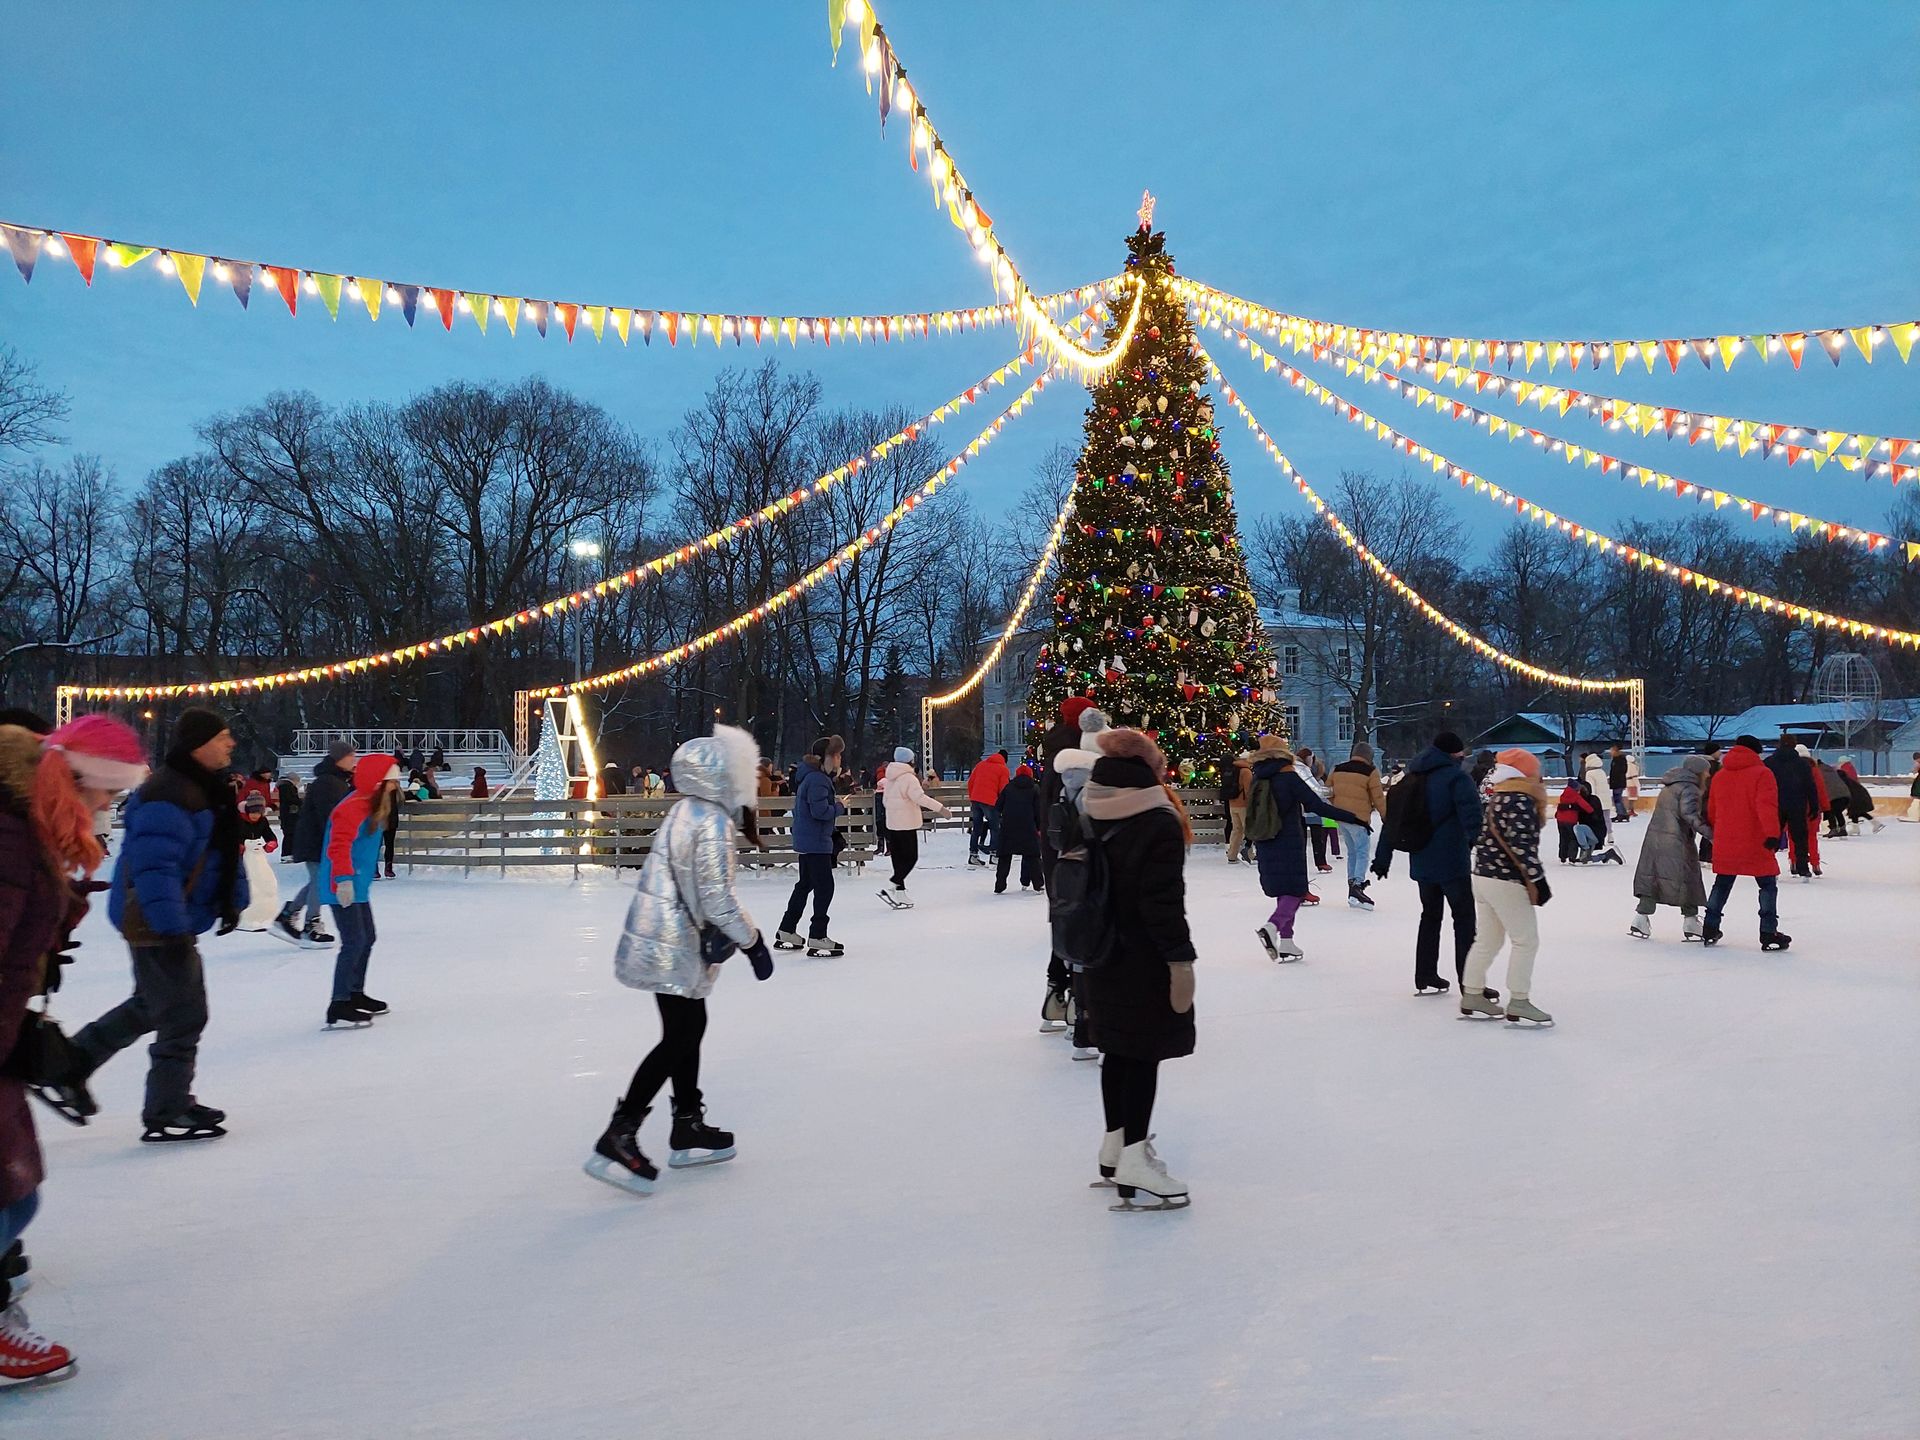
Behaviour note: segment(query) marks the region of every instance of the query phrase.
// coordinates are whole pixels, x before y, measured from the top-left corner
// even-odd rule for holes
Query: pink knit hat
[[[1538,780],[1541,775],[1541,766],[1538,757],[1530,752],[1519,748],[1512,748],[1499,752],[1495,758],[1498,764],[1510,766],[1528,778]]]
[[[43,750],[60,753],[78,780],[85,785],[107,791],[125,791],[136,787],[150,774],[140,736],[124,723],[106,714],[89,714],[75,718],[42,739]]]

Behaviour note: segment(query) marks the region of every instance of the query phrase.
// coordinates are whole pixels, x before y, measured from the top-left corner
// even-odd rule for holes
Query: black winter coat
[[[1357,825],[1366,823],[1357,816],[1322,800],[1293,769],[1271,758],[1255,762],[1251,771],[1255,782],[1268,781],[1279,811],[1279,831],[1274,837],[1254,843],[1262,890],[1267,896],[1304,896],[1308,893],[1307,840],[1302,813],[1307,812]]]
[[[1105,834],[1115,949],[1106,966],[1084,972],[1080,979],[1094,1041],[1103,1052],[1127,1058],[1158,1061],[1190,1055],[1195,1047],[1195,1014],[1174,1012],[1170,991],[1170,964],[1193,961],[1195,954],[1184,910],[1185,837],[1179,820],[1170,810],[1157,808],[1115,823],[1097,822]],[[1106,757],[1095,763],[1093,779],[1113,784],[1114,767],[1124,767],[1155,784],[1149,769],[1142,761]]]
[[[327,824],[333,810],[352,790],[352,777],[331,761],[322,760],[315,768],[313,782],[308,788],[299,812],[297,828],[289,826],[287,848],[288,859],[299,862],[318,863],[324,858]]]
[[[998,814],[998,846],[1011,854],[1024,854],[1038,847],[1040,833],[1039,790],[1031,776],[1016,775],[1003,789],[994,807]]]
[[[1609,785],[1612,790],[1623,790],[1627,788],[1629,773],[1627,756],[1623,753],[1611,758],[1608,771]]]
[[[1817,794],[1811,766],[1793,749],[1781,746],[1763,762],[1773,772],[1779,796],[1779,811],[1782,819],[1813,816],[1817,809]]]
[[[1038,819],[1044,869],[1050,870],[1055,856],[1047,836],[1047,818],[1063,793],[1063,784],[1054,762],[1062,750],[1079,747],[1081,733],[1077,725],[1058,721],[1042,737],[1040,750],[1046,769],[1038,784]]]

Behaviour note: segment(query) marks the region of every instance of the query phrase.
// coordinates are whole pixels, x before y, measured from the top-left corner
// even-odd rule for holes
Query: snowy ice
[[[1338,874],[1299,924],[1305,962],[1273,966],[1251,933],[1267,911],[1252,873],[1203,848],[1189,862],[1189,904],[1200,952],[1198,1055],[1163,1066],[1156,1143],[1195,1201],[1175,1215],[1112,1215],[1091,1180],[1101,1128],[1097,1070],[1038,1029],[1045,905],[966,869],[958,835],[937,836],[912,883],[917,910],[883,908],[876,875],[842,876],[832,930],[850,949],[840,961],[785,956],[766,985],[736,960],[715,992],[703,1079],[713,1122],[739,1132],[736,1162],[668,1173],[664,1095],[640,1140],[664,1171],[656,1195],[640,1200],[585,1178],[579,1167],[657,1025],[651,998],[614,983],[611,955],[631,883],[615,877],[409,875],[375,890],[380,936],[367,985],[395,1008],[370,1030],[322,1033],[332,952],[301,953],[261,934],[204,942],[213,1011],[197,1091],[232,1116],[226,1140],[159,1147],[137,1143],[144,1052],[125,1052],[97,1077],[103,1115],[82,1131],[37,1110],[50,1176],[32,1229],[34,1323],[81,1357],[70,1383],[0,1398],[0,1435],[52,1440],[268,1437],[1039,1437],[1902,1437],[1920,1434],[1920,1054],[1919,825],[1879,835],[1827,843],[1827,879],[1780,886],[1789,953],[1758,952],[1751,883],[1740,884],[1719,949],[1680,945],[1678,913],[1662,910],[1653,943],[1629,939],[1631,859],[1643,826],[1624,827],[1627,868],[1556,868],[1533,992],[1557,1029],[1459,1021],[1453,1000],[1412,995],[1413,887],[1396,874],[1371,915],[1346,909]],[[56,1009],[71,1029],[126,993],[125,952],[98,914]],[[753,874],[742,891],[770,929],[789,881]]]

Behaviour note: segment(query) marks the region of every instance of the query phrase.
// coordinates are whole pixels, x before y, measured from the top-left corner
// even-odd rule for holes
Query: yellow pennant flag
[[[324,274],[317,272],[309,272],[309,277],[313,282],[329,312],[331,318],[337,321],[342,286],[344,277],[337,274]]]
[[[597,341],[602,341],[606,317],[606,306],[584,306],[582,313],[592,331]]]
[[[1652,373],[1660,347],[1657,341],[1651,340],[1646,340],[1639,343],[1639,349],[1648,373]]]
[[[1826,453],[1831,456],[1848,437],[1844,432],[1830,431],[1824,432],[1823,439]]]
[[[463,297],[467,302],[476,325],[482,334],[486,334],[491,312],[492,296],[476,292],[463,292]]]
[[[1916,334],[1920,332],[1920,325],[1909,322],[1888,327],[1888,332],[1891,336],[1903,363],[1907,362],[1913,346]]]
[[[1734,426],[1737,453],[1742,456],[1746,455],[1753,446],[1752,423],[1745,420],[1739,420]]]
[[[1851,329],[1849,333],[1857,348],[1868,363],[1872,363],[1872,327],[1860,327]]]
[[[623,345],[628,343],[632,313],[630,309],[620,308],[613,308],[610,313],[614,328]]]
[[[1563,447],[1566,462],[1571,465],[1578,459],[1582,452],[1582,447],[1574,444],[1568,444]]]
[[[1591,468],[1600,463],[1601,457],[1600,453],[1589,449],[1583,452],[1584,463],[1587,468]]]
[[[174,265],[176,273],[191,301],[196,307],[206,264],[206,257],[178,252],[167,252]]]
[[[1537,341],[1526,341],[1523,347],[1524,363],[1525,368],[1531,369],[1538,359],[1543,348],[1542,343]]]
[[[1920,558],[1920,541],[1909,541],[1903,543],[1907,561],[1911,564],[1916,558]]]
[[[385,289],[384,281],[362,277],[356,277],[353,282],[359,298],[368,311],[370,320],[377,321]]]
[[[1715,342],[1722,360],[1723,369],[1730,370],[1742,343],[1739,336],[1719,336]]]
[[[504,297],[498,297],[498,302],[503,312],[502,316],[509,330],[510,335],[517,335],[517,324],[521,302],[518,297]]]
[[[795,317],[788,316],[781,319],[779,323],[781,332],[789,340],[790,348],[797,345],[797,321]]]
[[[1627,359],[1633,355],[1635,348],[1631,342],[1612,342],[1612,353],[1616,374],[1620,373]]]
[[[1537,388],[1544,390],[1544,387],[1538,387],[1532,382],[1520,382],[1513,387],[1513,397],[1516,403],[1524,404]]]

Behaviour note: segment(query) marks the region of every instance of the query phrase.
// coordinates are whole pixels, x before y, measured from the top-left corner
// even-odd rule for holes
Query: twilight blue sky
[[[1920,88],[1897,60],[1920,53],[1920,5],[1624,0],[1613,3],[980,3],[886,0],[881,13],[944,136],[1034,285],[1054,289],[1115,270],[1141,186],[1151,186],[1184,273],[1303,314],[1440,333],[1599,336],[1748,332],[1920,318]],[[266,5],[220,0],[184,9],[104,1],[13,6],[0,50],[0,218],[183,248],[491,291],[701,310],[822,313],[987,304],[985,277],[906,164],[902,128],[881,135],[850,50],[830,69],[824,3]],[[104,454],[128,483],[190,446],[196,420],[283,387],[334,399],[396,399],[450,378],[547,374],[658,437],[711,380],[719,353],[532,338],[351,312],[289,316],[270,293],[244,313],[210,275],[198,311],[151,265],[83,287],[70,264],[44,259],[31,287],[0,270],[0,335],[73,395],[72,444]],[[1920,362],[1901,368],[1887,348],[1876,365],[1742,361],[1731,375],[1610,373],[1593,387],[1640,399],[1880,434],[1920,435]],[[1380,391],[1324,375],[1359,403],[1514,489],[1597,526],[1681,508],[1410,410]],[[838,403],[889,401],[927,409],[1005,357],[1008,340],[992,334],[944,342],[799,353]],[[1886,481],[1726,457],[1619,433],[1609,449],[1755,498],[1878,527],[1893,494]],[[1385,449],[1222,353],[1222,363],[1312,480],[1346,465],[1397,469]],[[1039,447],[1078,436],[1079,397],[1065,385],[1003,440],[960,486],[991,513],[1016,494]],[[1227,439],[1244,511],[1257,514],[1299,503],[1230,419]],[[1485,504],[1449,493],[1441,503],[1490,528],[1506,522]],[[1572,416],[1556,428],[1583,443],[1609,443]]]

